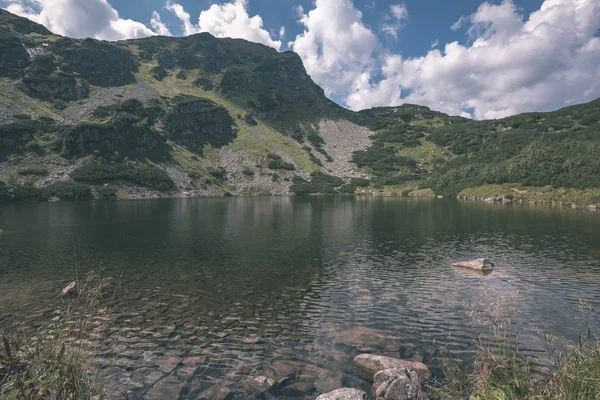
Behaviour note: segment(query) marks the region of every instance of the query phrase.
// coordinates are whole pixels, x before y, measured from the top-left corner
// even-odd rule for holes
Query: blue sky
[[[177,36],[208,32],[215,36],[241,38],[270,46],[280,51],[292,50],[299,54],[307,71],[316,83],[323,87],[327,96],[342,105],[355,110],[406,103],[421,104],[450,114],[482,119],[498,118],[528,111],[547,111],[600,98],[600,0],[257,0],[0,0],[0,5],[8,10],[43,24],[54,32],[65,36],[117,40],[161,34]]]
[[[363,15],[365,25],[379,36],[384,46],[393,52],[400,53],[407,57],[414,57],[424,55],[436,40],[443,44],[454,41],[467,41],[464,32],[466,28],[456,31],[449,29],[461,17],[473,14],[484,1],[478,0],[407,0],[402,2],[391,0],[355,0],[354,5]],[[250,0],[248,5],[249,15],[261,15],[265,29],[275,34],[279,32],[281,26],[285,26],[287,42],[303,31],[303,26],[298,23],[297,6],[301,5],[305,10],[310,10],[313,0]],[[141,21],[150,21],[154,10],[161,12],[163,21],[168,25],[173,35],[179,36],[183,35],[180,22],[173,14],[162,11],[165,6],[165,0],[108,0],[119,13],[121,17]],[[409,13],[408,17],[397,39],[385,35],[379,28],[389,11],[392,4],[404,3]],[[225,3],[211,0],[182,0],[178,2],[193,16],[199,15],[201,11],[208,9],[212,4]],[[527,14],[540,8],[543,0],[516,0],[515,4]],[[502,0],[494,0],[489,2],[499,4]],[[282,49],[288,50],[287,46]]]

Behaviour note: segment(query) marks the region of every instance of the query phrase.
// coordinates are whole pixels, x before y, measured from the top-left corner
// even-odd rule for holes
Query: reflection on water
[[[520,330],[523,347],[538,357],[544,347],[536,333],[550,323],[552,331],[573,339],[578,332],[570,314],[581,296],[594,306],[600,306],[600,215],[582,210],[559,210],[518,205],[497,205],[429,199],[334,197],[330,198],[234,198],[6,205],[0,206],[0,263],[0,329],[20,324],[35,328],[50,318],[59,290],[74,278],[74,258],[80,273],[103,266],[105,275],[121,276],[123,287],[116,299],[112,324],[103,342],[102,373],[117,390],[130,391],[133,398],[155,398],[179,392],[182,398],[220,398],[229,391],[234,398],[254,398],[270,383],[290,376],[270,391],[278,398],[314,398],[317,394],[343,386],[367,387],[349,360],[361,351],[425,361],[438,374],[433,356],[441,344],[466,357],[472,349],[472,326],[463,309],[467,302],[482,306],[509,296],[520,313],[512,318]],[[450,268],[450,262],[487,256],[497,265],[492,274],[484,276]]]

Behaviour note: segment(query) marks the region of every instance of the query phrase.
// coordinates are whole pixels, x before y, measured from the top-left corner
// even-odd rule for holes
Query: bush
[[[348,184],[344,184],[346,185],[342,185],[338,190],[339,193],[346,194],[354,194],[356,189],[355,190],[355,186]]]
[[[256,173],[253,172],[255,171],[250,168],[244,168],[242,171],[243,174],[248,176],[252,176]]]
[[[344,183],[342,179],[319,172],[311,173],[311,182],[307,181],[296,175],[292,180],[293,184],[291,187],[291,191],[295,194],[300,196],[312,194],[337,194],[336,188],[342,186]]]
[[[276,170],[287,170],[292,171],[296,169],[294,165],[290,163],[284,162],[281,157],[273,153],[269,153],[268,152],[267,157],[269,160],[267,165],[269,169]]]
[[[0,203],[23,202],[29,201],[33,202],[44,201],[48,201],[48,194],[43,190],[30,185],[9,184],[2,181],[0,181]]]
[[[129,164],[105,164],[98,162],[92,162],[81,166],[74,170],[71,176],[75,181],[90,183],[98,183],[117,180],[123,180],[161,191],[170,191],[176,187],[167,172],[157,167]]]
[[[96,187],[96,192],[101,199],[108,199],[116,197],[116,193],[115,189],[105,185],[106,186],[101,186],[97,188]]]
[[[350,182],[351,185],[357,187],[368,187],[370,184],[370,180],[369,180],[365,178],[352,178]]]
[[[48,172],[47,168],[46,168],[42,166],[33,166],[31,167],[27,167],[19,170],[18,173],[21,175],[26,175],[24,176],[31,175],[46,175]]]
[[[92,193],[88,185],[86,185],[72,181],[60,181],[48,186],[43,189],[49,197],[55,197],[61,200],[67,201],[80,200],[86,200],[93,199]]]

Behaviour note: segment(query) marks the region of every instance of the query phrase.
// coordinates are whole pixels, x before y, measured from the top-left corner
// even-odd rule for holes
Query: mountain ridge
[[[456,195],[468,188],[503,184],[566,187],[576,190],[596,190],[600,183],[574,179],[579,174],[600,171],[594,157],[597,152],[600,100],[547,113],[528,113],[497,120],[477,121],[447,115],[424,106],[409,104],[352,112],[329,100],[308,75],[299,56],[240,39],[218,39],[207,33],[178,38],[157,36],[116,42],[67,38],[55,35],[36,23],[0,10],[0,172],[0,201],[120,197],[124,198],[241,195],[333,194],[431,194]],[[556,158],[554,163],[533,162],[533,168],[525,159],[543,159],[541,152]],[[495,170],[485,160],[494,159]]]

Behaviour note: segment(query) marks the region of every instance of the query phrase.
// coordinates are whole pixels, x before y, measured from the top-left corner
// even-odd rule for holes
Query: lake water
[[[313,399],[321,392],[343,386],[370,387],[350,361],[362,351],[424,361],[440,377],[438,349],[445,345],[456,355],[467,358],[473,349],[473,326],[464,311],[469,303],[481,308],[500,299],[509,299],[518,312],[511,317],[524,349],[542,362],[544,344],[539,335],[541,329],[575,339],[578,331],[575,320],[580,297],[596,308],[600,305],[600,213],[578,210],[431,199],[343,197],[281,198],[157,199],[153,200],[0,205],[0,289],[0,329],[13,329],[16,323],[29,327],[42,326],[52,317],[60,290],[75,278],[75,261],[80,275],[89,270],[102,268],[103,276],[117,276],[122,285],[115,298],[110,325],[103,338],[100,358],[101,374],[114,391],[129,391],[131,398],[302,398]],[[450,266],[453,261],[489,256],[497,266],[489,276],[471,275]],[[265,394],[255,376],[262,376],[282,381]]]

